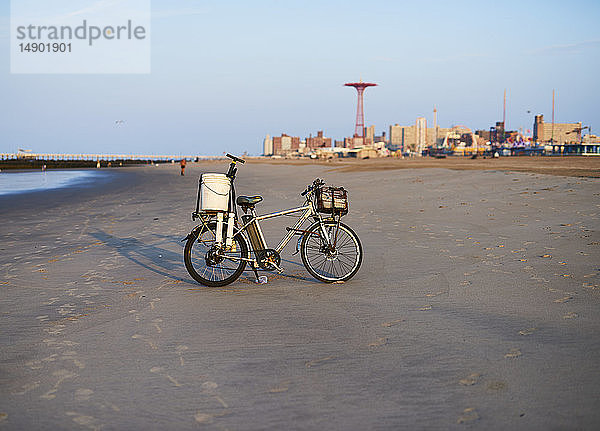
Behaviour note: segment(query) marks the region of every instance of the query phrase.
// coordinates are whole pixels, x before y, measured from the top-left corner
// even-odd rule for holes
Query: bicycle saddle
[[[253,206],[258,203],[262,201],[264,199],[260,196],[238,196],[236,200],[237,204],[241,206]]]

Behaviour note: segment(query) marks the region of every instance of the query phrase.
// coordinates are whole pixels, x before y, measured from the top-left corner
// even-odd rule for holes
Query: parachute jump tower
[[[357,108],[356,123],[354,137],[359,137],[364,139],[364,122],[363,99],[363,95],[364,91],[367,87],[374,86],[378,85],[374,83],[365,83],[361,80],[357,83],[347,83],[343,85],[353,87],[357,90],[358,96]]]

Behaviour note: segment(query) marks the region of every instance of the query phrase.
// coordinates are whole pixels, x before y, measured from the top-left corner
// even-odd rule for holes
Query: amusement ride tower
[[[357,83],[347,83],[343,85],[353,87],[357,90],[358,96],[357,110],[355,131],[354,136],[356,138],[358,137],[363,138],[363,145],[364,143],[364,122],[363,99],[363,95],[365,88],[372,86],[378,86],[374,83],[365,83],[361,80]]]

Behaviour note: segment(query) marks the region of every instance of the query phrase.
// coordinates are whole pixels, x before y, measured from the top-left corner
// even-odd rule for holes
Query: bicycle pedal
[[[284,272],[284,268],[283,268],[279,266],[274,263],[271,263],[275,268],[278,274],[280,274]]]

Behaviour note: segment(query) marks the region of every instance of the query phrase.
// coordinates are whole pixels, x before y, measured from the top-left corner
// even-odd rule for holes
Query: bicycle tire
[[[316,222],[307,229],[307,233],[303,236],[301,244],[301,257],[304,265],[311,275],[322,282],[331,283],[338,281],[346,281],[350,279],[357,273],[361,266],[363,254],[362,246],[358,237],[352,229],[343,223],[339,223],[338,240],[335,250],[329,252],[324,250],[324,242],[320,228],[320,223]],[[325,228],[332,232],[336,228],[337,223],[333,221],[324,221]]]
[[[192,231],[188,237],[184,250],[184,260],[186,268],[189,274],[199,283],[209,287],[219,287],[227,285],[235,281],[241,275],[244,270],[246,265],[246,261],[242,260],[237,261],[225,258],[221,262],[216,265],[209,265],[206,257],[214,242],[216,227],[216,222],[212,222],[208,224],[208,229],[204,226],[200,226]],[[233,244],[235,244],[235,251],[229,253],[232,257],[241,258],[248,258],[248,247],[246,242],[241,234],[236,234],[233,239]],[[226,233],[224,228],[223,238],[225,238]],[[221,265],[226,262],[227,266]]]

